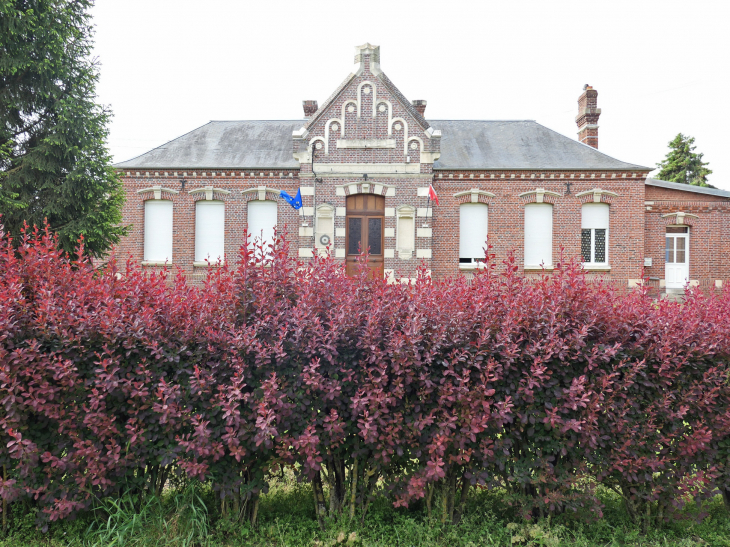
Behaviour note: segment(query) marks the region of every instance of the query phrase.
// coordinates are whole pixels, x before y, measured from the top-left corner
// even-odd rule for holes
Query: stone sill
[[[193,264],[194,267],[219,267],[223,265],[224,263],[220,261],[194,261]]]
[[[554,271],[554,267],[551,263],[550,265],[540,266],[542,265],[525,265],[523,268],[524,271],[529,272]]]
[[[584,270],[594,272],[611,272],[611,267],[607,264],[597,264],[583,263],[582,266]]]
[[[173,265],[171,261],[142,261],[140,264],[143,266],[156,267],[160,267],[169,266]]]
[[[486,267],[486,263],[482,262],[478,262],[480,263],[459,263],[459,269],[462,270],[474,270],[484,268]]]

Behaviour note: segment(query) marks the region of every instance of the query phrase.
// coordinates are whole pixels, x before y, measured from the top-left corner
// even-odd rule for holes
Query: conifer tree
[[[93,44],[89,10],[93,0],[0,0],[0,206],[1,224],[17,239],[24,224],[42,226],[46,220],[59,239],[62,249],[72,252],[80,235],[84,235],[86,252],[91,256],[102,256],[126,230],[120,225],[123,191],[105,144],[110,111],[96,103],[95,87],[98,79],[98,64],[90,57]]]
[[[655,176],[660,180],[715,188],[707,182],[707,176],[713,172],[708,168],[709,162],[703,162],[703,154],[695,152],[694,138],[679,133],[669,144],[670,150],[665,159],[657,165],[661,171]]]

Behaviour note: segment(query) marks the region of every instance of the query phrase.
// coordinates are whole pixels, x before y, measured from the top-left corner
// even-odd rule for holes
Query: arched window
[[[144,262],[159,263],[172,262],[173,240],[173,204],[171,200],[145,200],[144,225]]]
[[[275,226],[277,225],[277,204],[275,201],[261,200],[253,200],[248,202],[248,222],[249,244],[253,247],[255,243],[261,242],[265,248],[274,243]]]
[[[484,261],[486,243],[488,232],[488,205],[481,203],[465,203],[460,206],[459,262],[461,267],[467,268],[480,262]]]
[[[606,264],[608,260],[609,216],[609,205],[604,203],[586,203],[582,207],[581,255],[584,263],[589,264]]]
[[[538,268],[542,266],[548,267],[552,267],[552,244],[553,222],[553,205],[546,203],[534,203],[525,205],[525,235],[524,262],[525,268]]]
[[[211,201],[201,200],[196,203],[195,238],[195,262],[201,262],[210,261],[211,263],[222,262],[224,258],[225,209],[224,201]]]

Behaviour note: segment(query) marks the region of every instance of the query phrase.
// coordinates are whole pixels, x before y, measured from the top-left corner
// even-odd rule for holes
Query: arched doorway
[[[359,194],[347,197],[346,204],[346,275],[355,275],[358,270],[358,259],[360,252],[369,249],[368,267],[371,271],[372,276],[382,278],[384,265],[384,215],[385,197],[369,194]]]

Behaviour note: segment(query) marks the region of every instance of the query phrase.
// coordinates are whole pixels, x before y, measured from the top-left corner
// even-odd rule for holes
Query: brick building
[[[119,248],[152,270],[170,262],[197,278],[220,257],[236,257],[246,230],[269,241],[275,227],[286,230],[292,251],[305,261],[317,249],[331,248],[332,255],[353,267],[360,245],[370,248],[372,270],[389,278],[412,278],[423,261],[434,276],[471,275],[481,264],[487,235],[499,262],[512,250],[525,275],[551,268],[563,249],[566,257],[581,257],[586,270],[625,287],[637,285],[644,272],[660,286],[681,290],[686,281],[708,287],[719,287],[730,272],[730,257],[724,245],[730,230],[730,192],[646,179],[650,168],[619,161],[598,151],[597,91],[587,85],[579,99],[578,140],[570,139],[533,121],[426,120],[424,100],[408,101],[381,70],[379,47],[366,44],[356,48],[355,69],[321,106],[310,100],[303,101],[305,119],[286,121],[215,121],[120,165],[127,194],[123,220],[133,228]],[[282,190],[293,196],[300,190],[304,206],[297,210],[279,196]],[[439,205],[428,202],[429,186],[438,193]]]

